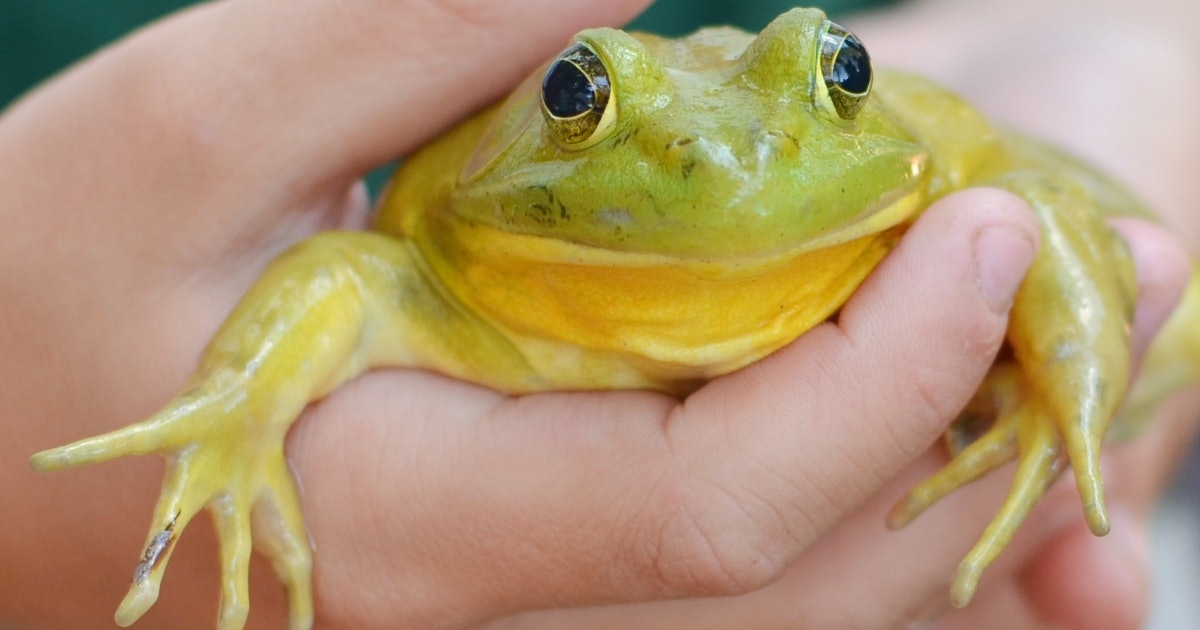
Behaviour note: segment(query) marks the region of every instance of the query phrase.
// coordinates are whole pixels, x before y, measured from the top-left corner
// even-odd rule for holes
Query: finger
[[[19,338],[57,340],[53,352],[35,349],[56,362],[51,373],[68,375],[113,375],[95,388],[110,398],[137,382],[147,404],[169,394],[195,360],[201,345],[271,256],[313,230],[362,222],[353,184],[362,169],[407,150],[452,121],[493,98],[581,26],[621,20],[635,12],[640,0],[581,4],[548,1],[420,2],[254,0],[203,4],[149,28],[72,69],[0,115],[0,218],[8,235],[6,258],[18,265],[0,290],[18,309],[2,323]],[[109,423],[143,412],[120,410]],[[81,417],[75,412],[58,421],[65,425]],[[76,391],[75,400],[101,399]]]
[[[1145,220],[1130,218],[1118,218],[1110,222],[1128,245],[1137,270],[1138,290],[1138,301],[1133,324],[1132,333],[1134,356],[1140,360],[1155,333],[1166,320],[1179,300],[1190,278],[1191,266],[1189,255],[1176,237],[1164,227]]]
[[[38,179],[71,182],[80,208],[120,202],[135,206],[139,197],[154,197],[157,211],[190,223],[213,222],[226,212],[237,218],[247,213],[239,195],[251,187],[268,202],[312,193],[299,183],[344,185],[363,171],[408,150],[452,122],[494,100],[582,27],[626,20],[646,2],[639,0],[582,4],[540,0],[532,2],[415,2],[262,0],[205,4],[155,25],[95,57],[24,101],[6,115],[0,140],[0,158],[7,164],[24,164],[23,173],[57,172],[59,177]],[[79,147],[93,147],[106,158],[63,162],[60,156],[75,154]],[[196,218],[186,198],[180,198],[180,191],[203,198],[205,214]],[[0,190],[28,179],[24,174],[10,174]],[[5,148],[19,151],[19,159],[6,159]],[[116,197],[105,200],[102,191],[111,190]]]
[[[611,606],[537,611],[501,620],[488,628],[569,628],[577,630],[621,627],[692,630],[735,628],[832,627],[861,628],[932,628],[945,614],[961,628],[989,627],[978,622],[991,618],[1007,620],[1014,627],[1028,627],[1017,623],[1028,606],[1014,606],[1007,594],[999,597],[996,592],[1016,588],[1012,573],[1068,523],[1079,520],[1077,499],[1070,484],[1063,484],[1053,500],[1042,503],[1006,553],[988,574],[976,600],[965,609],[952,609],[949,597],[950,580],[959,561],[972,545],[1006,495],[1012,467],[972,485],[972,491],[953,495],[923,518],[900,532],[884,529],[884,516],[896,497],[943,465],[946,457],[936,446],[855,513],[806,550],[780,579],[763,588],[735,597],[693,598]]]
[[[1044,621],[1067,630],[1131,630],[1142,627],[1149,607],[1149,557],[1145,522],[1117,506],[1113,506],[1114,525],[1112,535],[1097,539],[1082,523],[1067,528],[1043,547],[1025,573],[1023,590],[1028,600]]]

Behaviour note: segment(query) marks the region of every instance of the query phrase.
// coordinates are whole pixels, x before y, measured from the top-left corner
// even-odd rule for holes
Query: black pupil
[[[856,37],[851,36],[844,39],[833,66],[831,80],[847,92],[853,94],[861,94],[866,92],[870,85],[871,79],[871,69],[869,56],[864,46]]]
[[[573,63],[563,60],[557,60],[547,73],[543,81],[543,99],[548,111],[556,117],[569,118],[591,110],[595,104],[595,87],[585,74]]]

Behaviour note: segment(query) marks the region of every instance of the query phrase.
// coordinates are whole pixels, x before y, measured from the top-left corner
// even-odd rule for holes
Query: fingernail
[[[977,236],[974,247],[976,281],[986,302],[996,313],[1006,313],[1010,308],[1016,293],[1036,254],[1035,245],[1029,236],[1013,228],[1000,226],[985,227]]]

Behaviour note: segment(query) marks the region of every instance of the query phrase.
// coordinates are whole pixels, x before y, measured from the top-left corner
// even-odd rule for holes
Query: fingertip
[[[960,215],[969,222],[977,222],[984,226],[1009,228],[1036,244],[1040,243],[1040,223],[1026,201],[1019,196],[1004,189],[980,186],[956,191],[931,204],[925,215],[944,213]]]
[[[927,285],[961,291],[970,287],[976,288],[991,310],[1005,314],[1040,244],[1040,228],[1037,218],[1022,199],[1006,191],[990,188],[972,188],[953,193],[933,203],[914,223],[889,260],[885,261],[870,282],[886,283],[893,281],[874,279],[897,272],[906,276],[895,281],[909,288],[910,293]],[[936,285],[932,272],[946,274],[954,271],[965,272],[944,278]],[[958,280],[957,284],[946,283],[949,279]]]
[[[997,189],[978,188],[957,192],[933,203],[911,227],[895,249],[847,303],[837,322],[858,347],[872,349],[874,355],[896,357],[888,368],[919,375],[913,368],[925,366],[942,377],[925,390],[933,397],[956,401],[937,408],[958,411],[989,367],[1006,334],[1008,308],[1040,244],[1038,220],[1019,197]]]
[[[1112,533],[1102,538],[1094,536],[1083,522],[1077,521],[1047,543],[1037,555],[1022,579],[1028,599],[1042,620],[1063,628],[1097,630],[1130,630],[1142,627],[1149,608],[1149,551],[1146,539],[1146,523],[1118,505],[1110,510]]]

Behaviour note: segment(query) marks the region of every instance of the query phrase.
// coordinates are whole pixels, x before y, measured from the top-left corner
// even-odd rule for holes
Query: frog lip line
[[[790,251],[790,253],[802,253],[837,245],[870,234],[876,234],[895,226],[916,214],[920,207],[924,196],[918,188],[906,191],[897,198],[889,198],[879,204],[878,208],[864,214],[860,220],[841,227],[831,232],[807,240],[803,247]]]
[[[784,263],[808,252],[838,245],[862,237],[882,232],[909,219],[918,212],[925,197],[924,188],[914,185],[882,199],[858,220],[816,237],[804,236],[797,238],[803,245],[777,248],[750,254],[738,254],[726,256],[671,254],[632,250],[623,250],[565,238],[561,235],[552,235],[516,232],[510,228],[480,222],[473,225],[473,230],[485,229],[492,233],[492,239],[520,239],[528,241],[525,246],[513,247],[510,251],[520,251],[528,261],[547,266],[567,264],[611,268],[637,268],[672,267],[695,265],[750,269],[760,269]],[[480,243],[489,239],[477,236]],[[606,211],[617,212],[618,207]]]
[[[897,188],[898,196],[889,195],[880,200],[870,211],[863,213],[858,221],[840,227],[829,233],[815,237],[806,243],[804,251],[808,251],[842,243],[870,233],[877,233],[897,225],[918,213],[926,197],[926,177],[929,171],[929,154],[919,153],[912,156],[909,161],[909,171],[906,178],[908,185]]]

